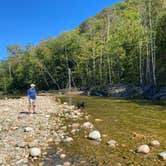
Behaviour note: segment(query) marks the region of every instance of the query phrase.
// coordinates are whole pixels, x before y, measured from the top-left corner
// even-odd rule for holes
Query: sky
[[[0,0],[0,60],[7,58],[7,54],[6,47],[13,44],[21,44],[23,47],[27,44],[31,44],[35,45],[39,43],[42,39],[47,39],[50,37],[56,37],[65,31],[69,31],[80,25],[84,21],[89,18],[96,15],[100,11],[106,7],[110,6],[118,2],[120,2],[123,0]]]

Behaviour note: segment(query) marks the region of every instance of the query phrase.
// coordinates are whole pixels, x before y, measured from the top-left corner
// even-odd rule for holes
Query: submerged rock
[[[84,124],[83,122],[82,128],[85,129],[90,129],[94,128],[93,124],[89,122],[85,122]]]
[[[136,152],[138,153],[142,153],[146,154],[150,152],[150,149],[148,145],[141,145],[141,146],[137,148]]]
[[[158,157],[163,160],[166,160],[166,151],[164,152],[162,152],[158,154]]]
[[[115,140],[111,140],[106,143],[110,146],[108,147],[115,148],[117,144],[117,142]]]
[[[69,142],[67,143],[73,142],[73,138],[71,137],[66,137],[68,138],[64,139],[64,142]]]
[[[154,140],[150,142],[150,145],[154,147],[156,147],[160,146],[160,142],[158,140]]]
[[[101,135],[99,131],[95,130],[91,132],[90,132],[88,137],[91,139],[99,141],[101,140]]]
[[[95,122],[102,122],[104,120],[100,119],[95,119]]]

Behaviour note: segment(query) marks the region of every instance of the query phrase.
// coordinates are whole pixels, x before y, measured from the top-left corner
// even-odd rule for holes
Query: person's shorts
[[[29,101],[31,106],[34,106],[35,104],[35,99],[30,99]]]

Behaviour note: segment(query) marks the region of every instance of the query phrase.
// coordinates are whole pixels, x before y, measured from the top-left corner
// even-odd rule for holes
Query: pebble
[[[34,147],[30,149],[30,155],[33,157],[37,157],[41,155],[41,149],[36,147]]]
[[[150,149],[148,145],[141,145],[141,146],[137,148],[136,152],[138,153],[142,153],[146,154],[150,152]]]
[[[64,139],[64,142],[69,142],[67,143],[73,142],[73,138],[72,137],[68,137]]]
[[[61,154],[60,157],[60,159],[63,159],[67,156],[65,154]]]
[[[102,122],[104,120],[100,119],[95,119],[95,122]]]
[[[110,146],[108,147],[115,148],[117,144],[117,142],[115,140],[111,140],[106,143]]]
[[[47,115],[44,117],[49,118],[50,118],[50,115]]]
[[[154,140],[150,142],[150,145],[154,147],[156,147],[160,146],[160,142],[158,140]]]
[[[70,126],[72,126],[72,129],[77,129],[81,126],[80,125],[79,123],[74,123]]]
[[[162,152],[158,154],[158,157],[163,160],[166,160],[166,151],[164,152]]]
[[[63,166],[71,166],[71,163],[69,162],[65,162],[64,161]]]
[[[33,128],[29,127],[25,127],[27,128],[24,128],[24,132],[29,132],[33,131]]]
[[[99,131],[95,130],[91,132],[90,132],[88,137],[91,139],[99,141],[101,141],[101,135]]]
[[[94,128],[94,125],[90,122],[85,122],[84,124],[83,122],[82,128],[85,129],[90,129]]]

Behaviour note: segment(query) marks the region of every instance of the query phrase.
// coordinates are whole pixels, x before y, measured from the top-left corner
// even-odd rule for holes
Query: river
[[[69,96],[61,98],[63,101],[67,101],[70,104],[74,104],[84,101],[86,106],[84,110],[90,117],[89,121],[93,123],[96,129],[100,131],[103,137],[101,143],[95,144],[89,140],[85,137],[88,133],[84,132],[80,132],[78,135],[74,136],[74,143],[70,145],[63,144],[63,146],[74,161],[74,158],[78,158],[78,156],[92,165],[104,164],[104,162],[106,166],[109,163],[113,164],[120,163],[123,165],[138,165],[147,166],[152,165],[156,166],[166,164],[158,159],[157,154],[165,150],[166,140],[165,138],[166,132],[165,128],[166,124],[166,101],[135,100],[123,99],[119,99],[104,97],[98,97],[76,96]],[[161,146],[152,150],[149,155],[142,155],[135,153],[137,147],[143,144],[148,144],[153,140],[158,140],[161,144]],[[106,143],[111,139],[116,140],[119,145],[115,148],[110,148]],[[133,133],[137,133],[139,135],[143,135],[143,138],[135,138]],[[96,122],[95,119],[101,119],[101,122]],[[84,121],[79,123],[83,123],[85,120]]]

